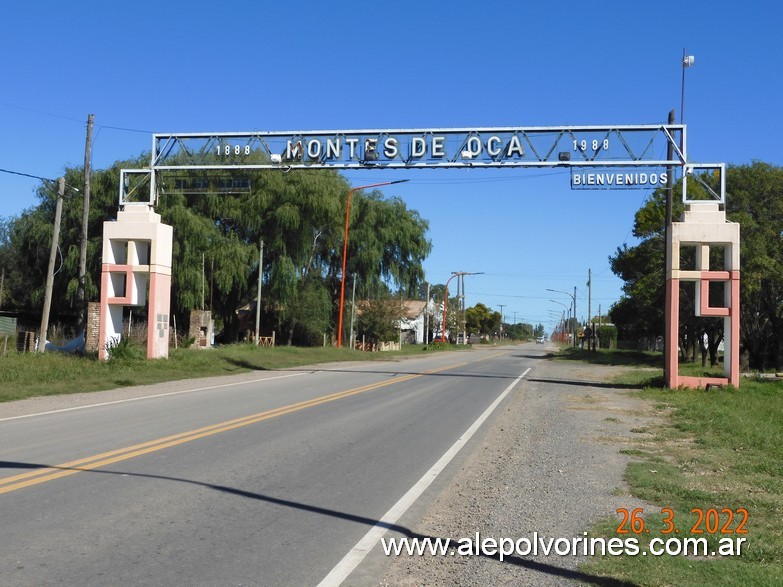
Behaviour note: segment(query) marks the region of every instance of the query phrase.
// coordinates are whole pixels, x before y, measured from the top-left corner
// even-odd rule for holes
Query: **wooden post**
[[[91,178],[91,147],[93,122],[94,118],[93,114],[88,114],[84,164],[84,183],[83,206],[80,246],[79,269],[77,291],[77,297],[78,317],[77,330],[84,331],[86,327],[87,317],[87,308],[85,298],[86,262],[90,202]]]
[[[59,238],[65,183],[64,177],[58,178],[58,192],[55,216],[49,261],[45,291],[44,304],[37,350],[42,353],[45,349],[51,303],[54,274],[54,268],[59,242]]]

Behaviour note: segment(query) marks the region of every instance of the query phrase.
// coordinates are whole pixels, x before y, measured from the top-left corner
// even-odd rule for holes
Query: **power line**
[[[0,172],[26,177],[52,182],[57,181],[52,179],[34,175],[10,170],[2,169],[0,167]]]
[[[132,132],[146,134],[154,134],[153,131],[140,129],[135,129],[123,127],[105,125],[101,125],[98,129],[103,129],[103,128],[107,129],[123,131],[128,132]]]
[[[4,169],[0,168],[0,172],[10,174],[26,177],[37,179],[43,181],[52,183],[56,183],[58,180],[43,177],[16,171]],[[78,188],[72,186],[66,183],[64,186],[76,192],[81,192]]]
[[[31,112],[37,114],[74,122],[83,123],[83,119],[78,119],[68,116],[61,115],[17,105],[0,102],[0,106]],[[153,131],[116,126],[103,125],[98,128],[105,128],[115,130],[148,134],[153,134]]]
[[[71,117],[65,116],[43,111],[21,106],[5,103],[0,103],[0,106],[26,111],[51,117],[76,122],[81,122],[83,121]]]
[[[469,295],[474,296],[500,297],[505,298],[534,299],[548,299],[549,296],[531,296],[512,294],[493,293],[475,292],[469,292]],[[617,297],[595,297],[594,295],[593,300],[609,300],[613,301],[617,300]],[[577,296],[578,299],[585,299],[584,293],[579,290],[577,291],[582,294]]]

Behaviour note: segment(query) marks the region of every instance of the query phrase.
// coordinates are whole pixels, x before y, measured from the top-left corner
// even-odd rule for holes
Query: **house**
[[[436,305],[432,300],[428,303],[424,301],[403,301],[403,314],[400,325],[402,342],[408,344],[416,344],[425,342],[425,325],[432,332],[440,322],[440,317],[433,318],[437,311]]]

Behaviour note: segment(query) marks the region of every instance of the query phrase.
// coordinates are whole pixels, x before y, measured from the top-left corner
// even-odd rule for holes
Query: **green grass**
[[[663,365],[663,358],[661,352],[652,352],[628,350],[604,349],[593,351],[577,348],[563,346],[553,358],[557,360],[579,361],[605,365],[616,365],[634,367],[658,367],[662,369]]]
[[[607,349],[601,349],[595,352],[573,347],[563,347],[553,358],[557,360],[579,361],[597,364],[651,369],[655,368],[660,369],[659,378],[649,382],[650,386],[663,387],[663,354],[659,352]],[[694,363],[680,359],[678,371],[680,375],[698,377],[724,377],[723,364],[702,366],[700,358]],[[649,375],[643,373],[639,376],[642,380]],[[633,381],[635,386],[640,381]]]
[[[642,586],[675,585],[703,586],[726,585],[783,585],[783,417],[783,381],[743,379],[739,389],[728,387],[715,391],[662,389],[659,375],[647,371],[626,374],[617,383],[645,388],[637,394],[652,404],[664,416],[661,425],[653,429],[654,439],[622,452],[636,459],[628,467],[625,477],[633,496],[652,504],[645,511],[646,525],[653,531],[639,536],[642,547],[653,537],[668,538],[658,532],[663,527],[661,509],[667,507],[673,509],[676,526],[682,530],[678,537],[688,537],[696,518],[691,509],[745,508],[749,513],[748,534],[701,534],[709,539],[711,550],[722,537],[747,537],[741,557],[623,556],[596,557],[582,568],[586,572],[625,581]],[[619,519],[611,518],[591,529],[590,535],[615,537]]]
[[[467,349],[463,346],[434,349],[418,345],[406,345],[398,352],[371,353],[330,347],[289,347],[261,348],[247,343],[206,350],[192,349],[171,349],[168,359],[146,360],[143,354],[126,350],[121,360],[100,361],[94,356],[80,357],[55,353],[12,353],[0,358],[0,402],[11,401],[30,397],[105,390],[120,387],[158,383],[175,380],[236,374],[256,370],[273,370],[320,363],[343,361],[390,360],[442,350]]]

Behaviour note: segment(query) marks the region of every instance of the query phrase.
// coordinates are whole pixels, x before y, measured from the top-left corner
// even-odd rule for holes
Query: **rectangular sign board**
[[[151,170],[183,169],[272,168],[346,169],[389,168],[467,168],[617,166],[632,167],[682,165],[685,161],[685,127],[681,125],[522,127],[489,128],[320,131],[153,134]],[[671,160],[666,159],[667,147],[671,142],[674,155]]]
[[[592,168],[580,167],[571,169],[571,188],[575,190],[630,189],[654,189],[665,187],[669,176],[667,168],[631,167]]]
[[[16,336],[17,332],[17,318],[13,317],[0,316],[0,337],[11,336]]]

